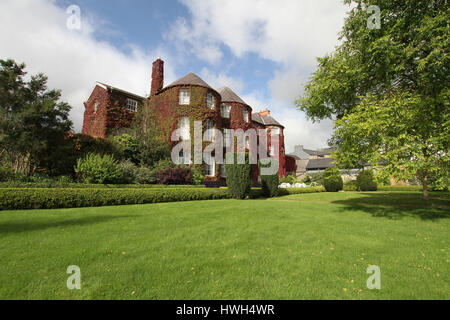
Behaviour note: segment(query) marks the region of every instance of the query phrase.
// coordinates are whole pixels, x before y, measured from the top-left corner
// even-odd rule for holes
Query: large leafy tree
[[[39,167],[49,169],[52,165],[51,159],[57,157],[59,148],[65,143],[65,139],[72,126],[69,116],[70,107],[67,103],[59,101],[61,94],[59,90],[47,90],[47,77],[42,74],[34,75],[26,79],[25,64],[18,64],[12,60],[0,60],[0,153],[2,162],[9,162],[15,173],[32,174]]]
[[[448,184],[449,168],[448,152],[450,140],[449,104],[450,64],[448,53],[450,46],[449,33],[450,9],[446,0],[344,0],[348,4],[354,3],[340,35],[341,43],[332,54],[318,59],[318,68],[306,86],[303,96],[295,102],[314,121],[326,118],[335,118],[335,133],[331,141],[337,146],[336,159],[341,165],[352,166],[367,162],[380,166],[384,173],[400,178],[418,178],[423,183],[424,197],[428,199],[428,186],[430,178]],[[369,28],[367,21],[373,13],[366,10],[372,5],[377,5],[381,10],[381,28]]]

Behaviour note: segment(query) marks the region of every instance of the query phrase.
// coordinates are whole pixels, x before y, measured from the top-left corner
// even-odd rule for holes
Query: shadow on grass
[[[13,221],[4,223],[0,223],[0,234],[15,233],[44,230],[51,228],[69,227],[78,226],[84,226],[91,225],[108,222],[119,219],[141,217],[137,215],[122,215],[120,216],[90,216],[82,218],[54,221],[57,220],[49,217],[47,221],[39,220],[35,221],[31,220],[28,222],[17,222]]]
[[[366,193],[358,193],[364,197],[357,197],[344,200],[338,200],[331,202],[337,204],[344,205],[341,210],[344,211],[362,211],[367,213],[374,217],[382,217],[390,219],[400,219],[404,217],[417,217],[423,220],[435,220],[439,219],[450,218],[450,193],[431,193],[428,201],[423,200],[421,193],[385,192],[368,192]]]

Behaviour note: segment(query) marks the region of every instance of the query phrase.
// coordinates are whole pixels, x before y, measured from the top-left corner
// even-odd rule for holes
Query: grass
[[[428,204],[421,199],[421,192],[382,192],[368,193],[347,192],[292,195],[268,200],[220,200],[93,208],[0,212],[0,299],[450,299],[450,209],[450,197],[448,193],[432,193],[432,199]],[[81,290],[68,290],[66,285],[68,265],[78,265],[81,269]],[[366,268],[372,264],[381,267],[381,290],[368,290]]]

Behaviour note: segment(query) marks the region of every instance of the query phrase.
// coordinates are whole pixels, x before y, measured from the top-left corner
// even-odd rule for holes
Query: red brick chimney
[[[152,77],[151,89],[150,96],[153,96],[159,91],[163,88],[164,82],[164,61],[159,58],[157,60],[153,62]]]

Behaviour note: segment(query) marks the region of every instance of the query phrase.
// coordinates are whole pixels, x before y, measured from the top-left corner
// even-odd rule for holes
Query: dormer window
[[[222,118],[230,119],[228,118],[230,118],[231,106],[227,105],[222,105],[221,110],[221,114]]]
[[[137,112],[137,110],[138,102],[134,100],[130,99],[127,99],[127,105],[126,110],[132,112]]]
[[[207,107],[211,109],[214,109],[215,107],[215,102],[214,95],[212,93],[208,92],[207,95],[206,99],[207,103]]]
[[[249,113],[247,109],[244,109],[243,112],[243,117],[244,121],[248,123],[249,121]]]
[[[190,90],[188,89],[180,89],[179,94],[179,104],[182,105],[189,105],[190,103]]]

